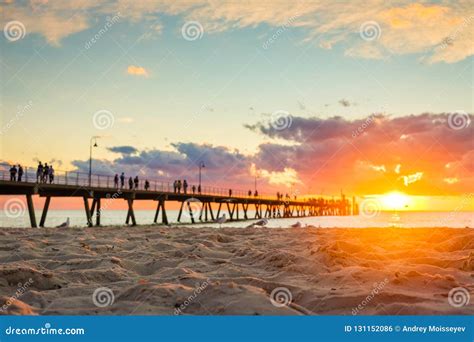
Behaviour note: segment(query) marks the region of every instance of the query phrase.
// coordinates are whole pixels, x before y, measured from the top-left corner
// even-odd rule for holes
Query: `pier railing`
[[[66,171],[54,169],[54,178],[50,180],[49,175],[44,177],[37,177],[36,167],[23,167],[22,182],[44,184],[66,185],[84,187],[115,189],[117,188],[114,179],[115,175],[109,175],[91,174],[90,182],[88,173],[73,171]],[[201,185],[201,191],[198,193],[198,184],[189,183],[185,194],[221,196],[227,197],[242,198],[276,199],[276,195],[263,194],[259,193],[256,197],[253,191],[250,196],[246,190],[233,189],[230,195],[229,188],[215,187],[211,186]],[[148,179],[149,185],[148,191],[152,191],[168,193],[175,193],[174,187],[172,182],[164,180]],[[122,189],[120,178],[119,179],[118,189],[145,190],[145,181],[147,178],[139,175],[139,180],[138,187],[135,187],[135,182],[130,189],[129,182],[129,177],[125,177],[124,185]],[[0,164],[0,180],[5,181],[10,181],[10,170],[11,165],[4,164]],[[179,193],[184,194],[184,189],[182,184],[181,189]],[[16,176],[18,182],[18,172]],[[193,192],[193,186],[195,187]]]

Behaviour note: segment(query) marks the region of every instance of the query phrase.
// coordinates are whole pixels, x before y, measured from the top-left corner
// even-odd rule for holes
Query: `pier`
[[[161,181],[149,180],[149,188],[145,191],[143,178],[137,188],[117,188],[114,183],[114,176],[106,175],[93,175],[89,178],[89,174],[77,172],[56,172],[54,182],[37,182],[36,174],[32,168],[25,168],[25,173],[21,182],[11,180],[8,170],[0,170],[0,195],[26,196],[26,201],[31,227],[38,227],[33,200],[33,195],[45,198],[44,204],[39,222],[39,227],[44,227],[47,219],[48,210],[52,200],[59,200],[63,198],[82,198],[84,203],[85,221],[88,226],[100,226],[104,201],[115,200],[125,200],[129,211],[124,219],[125,224],[137,225],[134,209],[134,204],[138,201],[156,201],[156,210],[151,222],[139,222],[143,224],[152,223],[169,224],[166,208],[167,202],[178,202],[180,207],[177,222],[181,223],[185,212],[191,223],[199,223],[214,222],[225,213],[227,221],[247,220],[269,218],[291,218],[315,216],[338,216],[356,214],[356,206],[353,199],[352,204],[342,195],[338,200],[307,199],[303,200],[288,198],[278,199],[274,196],[250,194],[246,191],[234,190],[230,194],[228,189],[204,186],[199,193],[187,192],[175,192],[171,183]]]

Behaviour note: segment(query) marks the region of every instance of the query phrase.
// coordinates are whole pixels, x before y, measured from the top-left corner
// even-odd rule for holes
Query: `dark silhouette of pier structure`
[[[316,199],[308,200],[289,198],[277,199],[276,195],[270,196],[249,194],[247,191],[233,190],[230,197],[228,189],[203,186],[200,193],[182,192],[178,193],[174,191],[172,183],[149,180],[149,190],[144,189],[144,178],[140,182],[138,188],[129,189],[127,185],[123,188],[117,188],[114,183],[114,175],[93,175],[89,180],[89,174],[78,172],[55,172],[54,183],[37,183],[36,170],[26,167],[22,182],[11,181],[8,170],[0,170],[0,195],[26,196],[26,202],[30,219],[31,227],[38,227],[33,202],[33,195],[46,198],[38,226],[44,227],[52,198],[83,198],[86,221],[87,226],[100,226],[106,201],[123,199],[127,202],[128,208],[125,224],[137,225],[134,208],[134,204],[138,201],[157,201],[153,223],[169,224],[166,208],[166,203],[172,201],[181,203],[177,221],[181,222],[185,215],[193,223],[204,222],[214,222],[225,213],[227,221],[247,220],[269,218],[290,218],[316,216],[338,216],[356,214],[354,200],[350,203],[343,195],[337,200],[326,200]]]

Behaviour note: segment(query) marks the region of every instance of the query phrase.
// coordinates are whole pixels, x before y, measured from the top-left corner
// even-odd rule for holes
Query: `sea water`
[[[309,225],[322,228],[341,227],[353,228],[372,227],[401,227],[407,228],[430,227],[448,227],[455,228],[474,227],[474,212],[451,211],[447,212],[380,212],[370,216],[332,216],[278,219],[268,218],[267,228],[289,227],[299,221],[303,227]],[[86,225],[86,218],[84,210],[49,210],[45,227],[55,227],[70,218],[71,226],[81,227]],[[4,211],[0,211],[0,227],[29,227],[30,223],[27,210],[12,216]],[[127,214],[127,210],[103,210],[100,223],[104,226],[117,225],[124,225]],[[155,212],[151,210],[135,210],[136,224],[143,225],[152,224]],[[196,223],[193,227],[211,226],[216,227],[246,227],[256,220],[248,220],[250,221],[229,222],[220,225],[216,223]],[[178,210],[167,210],[168,218],[171,225],[177,225]],[[191,220],[188,213],[183,213],[181,220],[182,224],[189,224]],[[36,210],[36,218],[38,223],[41,216],[41,210]],[[249,210],[248,217],[254,217],[254,212]]]

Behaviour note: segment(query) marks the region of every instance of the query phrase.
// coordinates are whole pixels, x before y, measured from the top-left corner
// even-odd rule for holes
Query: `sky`
[[[28,1],[3,1],[0,6],[2,34],[0,38],[1,119],[0,158],[2,162],[35,166],[39,160],[53,164],[58,172],[76,170],[87,172],[90,138],[96,135],[98,147],[93,149],[93,172],[103,174],[125,173],[155,179],[171,180],[185,178],[192,183],[197,181],[198,165],[204,161],[203,182],[209,185],[253,190],[256,176],[260,191],[332,195],[345,194],[360,196],[397,191],[426,198],[440,195],[458,200],[430,202],[423,207],[451,208],[474,191],[473,90],[473,53],[474,13],[472,1],[294,1],[60,1],[32,0]]]

